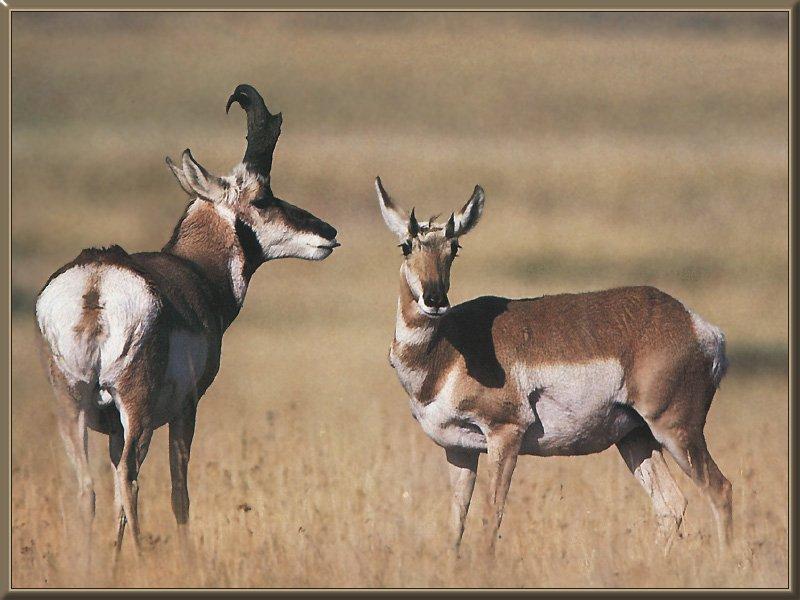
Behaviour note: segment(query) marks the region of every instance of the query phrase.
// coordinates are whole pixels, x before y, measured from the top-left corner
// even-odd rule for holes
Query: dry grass
[[[138,586],[696,586],[786,586],[788,581],[788,349],[787,45],[780,19],[743,14],[689,20],[654,14],[625,21],[570,15],[91,15],[14,14],[13,117],[12,577],[15,587],[78,586],[71,549],[76,517],[73,478],[56,433],[49,390],[33,349],[32,299],[48,275],[86,246],[120,242],[129,252],[162,246],[185,201],[161,160],[188,145],[207,167],[222,172],[239,158],[243,144],[243,118],[222,113],[227,95],[240,80],[254,83],[286,118],[273,176],[275,191],[337,225],[344,247],[322,265],[289,261],[267,265],[256,275],[242,315],[226,336],[221,373],[202,402],[190,473],[192,524],[202,568],[188,570],[176,554],[164,431],[157,432],[141,477],[141,510],[147,549],[141,565],[112,578],[111,472],[102,436],[91,436],[91,458],[98,498],[93,585]],[[443,453],[418,429],[386,358],[393,327],[399,253],[381,223],[370,182],[378,172],[394,195],[424,214],[453,210],[479,181],[488,191],[485,221],[468,239],[453,274],[453,301],[491,292],[518,297],[631,283],[652,283],[675,295],[727,331],[732,367],[710,413],[707,429],[711,450],[734,485],[736,545],[730,559],[715,558],[710,511],[685,477],[678,478],[690,502],[684,537],[666,559],[653,543],[655,528],[648,501],[614,450],[587,458],[521,459],[513,484],[495,565],[479,552],[481,520],[487,513],[484,478],[480,475],[461,562],[449,558],[444,541],[449,498]]]

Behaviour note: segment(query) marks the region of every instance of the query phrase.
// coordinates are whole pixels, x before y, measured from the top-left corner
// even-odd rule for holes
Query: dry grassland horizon
[[[15,13],[12,19],[12,582],[15,587],[720,587],[783,587],[788,586],[788,50],[786,13],[93,13]],[[401,252],[381,221],[372,183],[378,174],[398,201],[423,215],[448,213],[465,203],[475,183],[487,190],[485,214],[452,270],[452,302],[489,294],[520,298],[633,284],[656,285],[726,331],[731,366],[711,409],[706,430],[711,452],[734,487],[735,545],[729,557],[717,558],[711,509],[673,462],[670,466],[689,502],[683,535],[666,558],[655,543],[656,523],[648,499],[615,450],[581,458],[520,458],[511,488],[494,564],[481,553],[481,530],[488,515],[485,474],[480,471],[460,561],[448,554],[449,489],[444,454],[419,428],[386,357],[393,332]],[[105,437],[90,433],[90,458],[98,500],[91,581],[79,581],[72,552],[77,516],[75,480],[56,430],[51,392],[35,350],[33,301],[48,276],[85,247],[118,243],[130,252],[160,249],[188,201],[162,162],[188,146],[201,164],[224,175],[243,156],[245,124],[241,111],[223,112],[227,96],[242,81],[254,84],[285,121],[272,172],[274,192],[337,226],[342,247],[324,262],[275,261],[257,271],[240,316],[225,336],[220,373],[200,404],[189,475],[192,533],[201,561],[195,570],[181,561],[170,503],[166,429],[157,430],[140,478],[140,508],[146,551],[137,566],[129,539],[122,550],[129,569],[113,574],[113,484]]]

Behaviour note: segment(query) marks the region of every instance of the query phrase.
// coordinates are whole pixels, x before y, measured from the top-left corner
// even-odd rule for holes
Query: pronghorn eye
[[[399,245],[401,248],[403,252],[404,256],[408,256],[411,252],[412,250],[412,246],[410,241],[407,241]]]
[[[453,257],[455,257],[458,255],[458,251],[461,247],[459,243],[457,241],[453,240],[451,243],[451,252]]]

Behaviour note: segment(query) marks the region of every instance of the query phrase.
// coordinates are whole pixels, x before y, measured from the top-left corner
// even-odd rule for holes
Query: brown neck
[[[236,234],[234,224],[230,222],[233,218],[224,214],[212,204],[198,199],[189,208],[176,227],[171,239],[162,250],[192,262],[213,286],[216,292],[215,305],[221,313],[225,329],[235,319],[242,305],[252,271],[246,268],[243,253]]]

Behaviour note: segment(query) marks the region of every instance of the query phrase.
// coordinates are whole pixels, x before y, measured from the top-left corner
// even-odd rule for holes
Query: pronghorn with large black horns
[[[238,102],[248,114],[248,142],[244,159],[226,178],[211,175],[185,150],[180,165],[165,161],[191,200],[167,244],[158,252],[127,254],[120,246],[85,250],[51,276],[36,300],[36,314],[45,352],[49,377],[56,396],[59,428],[76,472],[88,544],[96,503],[87,455],[87,428],[109,435],[109,454],[115,469],[115,497],[119,519],[117,527],[117,554],[121,547],[125,526],[129,523],[135,545],[139,548],[139,524],[137,516],[137,477],[155,429],[169,423],[169,445],[172,486],[172,507],[182,538],[186,538],[189,504],[187,472],[198,401],[214,379],[219,367],[222,336],[241,309],[251,276],[264,261],[287,257],[317,260],[327,258],[338,244],[333,226],[273,195],[269,181],[272,156],[280,131],[281,115],[271,116],[258,92],[249,85],[239,85],[227,103]]]
[[[487,452],[492,508],[491,546],[493,550],[518,455],[580,455],[598,453],[615,444],[625,462],[651,498],[667,548],[679,530],[687,503],[663,460],[664,447],[710,501],[722,545],[729,543],[732,531],[732,489],[707,450],[703,429],[710,404],[727,366],[724,334],[670,296],[652,287],[628,287],[596,292],[515,300],[484,296],[450,307],[448,299],[451,266],[459,248],[459,239],[475,226],[483,213],[484,191],[478,186],[465,206],[445,223],[418,222],[413,211],[409,216],[392,201],[377,178],[376,187],[383,218],[404,249],[395,332],[389,359],[410,399],[411,411],[427,435],[445,450],[452,482],[452,517],[456,550],[460,543],[476,477],[479,454]]]

